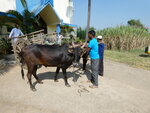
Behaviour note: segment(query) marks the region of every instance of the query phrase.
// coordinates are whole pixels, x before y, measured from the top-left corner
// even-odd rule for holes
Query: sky
[[[133,19],[139,19],[145,26],[150,28],[150,0],[91,0],[91,21],[90,26],[95,28],[98,30],[110,27],[115,27],[119,25],[127,25],[127,21]],[[73,0],[74,2],[74,9],[73,24],[75,24],[83,28],[86,28],[87,23],[88,5],[88,0]]]

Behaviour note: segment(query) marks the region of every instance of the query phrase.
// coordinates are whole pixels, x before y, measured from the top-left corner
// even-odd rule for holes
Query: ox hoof
[[[77,82],[77,80],[73,79],[73,82]]]
[[[34,88],[31,88],[31,89],[33,92],[38,91]]]
[[[58,80],[54,80],[56,82],[60,82]]]
[[[43,82],[41,81],[36,81],[40,84],[43,84]]]
[[[66,87],[71,87],[71,85],[67,84],[66,83]]]

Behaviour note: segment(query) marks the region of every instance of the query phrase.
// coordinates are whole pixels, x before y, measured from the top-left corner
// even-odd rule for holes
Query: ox
[[[61,67],[64,77],[65,85],[68,87],[70,87],[69,82],[68,84],[66,70],[74,61],[74,64],[77,64],[79,61],[81,50],[80,52],[81,48],[79,47],[77,47],[73,48],[72,52],[69,52],[68,49],[69,49],[67,44],[61,45],[63,46],[55,45],[45,45],[33,44],[28,46],[27,46],[22,49],[20,55],[21,59],[21,63],[24,64],[26,64],[28,69],[27,76],[30,86],[30,87],[32,91],[36,91],[35,87],[32,85],[31,76],[33,75],[37,81],[37,82],[41,84],[44,83],[40,80],[39,79],[36,74],[37,68],[38,65],[42,65],[50,67],[57,67],[55,76],[54,80],[57,81],[57,76],[59,72],[59,71]],[[24,78],[23,66],[22,64],[21,68],[22,77]]]

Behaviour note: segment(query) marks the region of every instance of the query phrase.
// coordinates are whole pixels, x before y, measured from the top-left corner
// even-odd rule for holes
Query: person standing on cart
[[[9,35],[9,37],[12,41],[12,43],[16,43],[17,39],[17,37],[24,35],[20,29],[19,30],[19,25],[17,24],[15,24],[15,28],[12,29]]]

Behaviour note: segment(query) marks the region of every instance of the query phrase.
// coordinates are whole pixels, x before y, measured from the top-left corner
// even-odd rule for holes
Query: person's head
[[[88,32],[88,36],[90,39],[94,38],[96,34],[94,30],[92,30]]]
[[[98,42],[102,42],[103,37],[100,35],[97,37]]]
[[[16,26],[14,27],[19,28],[19,25],[17,24],[14,25]]]

